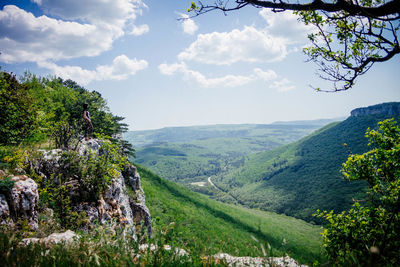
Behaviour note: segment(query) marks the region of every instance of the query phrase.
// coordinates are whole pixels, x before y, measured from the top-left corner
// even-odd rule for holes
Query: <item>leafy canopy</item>
[[[348,180],[363,180],[369,183],[369,188],[366,199],[362,201],[356,201],[348,212],[336,213],[323,211],[317,215],[325,219],[328,223],[323,233],[324,243],[330,259],[338,265],[354,263],[365,264],[397,266],[400,262],[400,207],[400,130],[398,125],[392,118],[379,123],[381,127],[377,130],[368,130],[366,136],[374,148],[362,155],[351,154],[341,170]]]
[[[347,90],[353,86],[357,77],[366,73],[374,63],[388,61],[400,52],[399,38],[400,20],[400,0],[316,0],[306,1],[284,0],[280,1],[270,0],[237,0],[233,1],[223,0],[207,1],[192,2],[187,11],[193,12],[195,16],[214,10],[220,10],[224,13],[250,6],[258,8],[268,8],[274,12],[295,11],[301,21],[315,26],[316,31],[308,36],[312,45],[304,50],[310,60],[315,62],[319,67],[319,77],[333,82],[333,91]],[[316,88],[318,90],[329,91],[324,89]]]

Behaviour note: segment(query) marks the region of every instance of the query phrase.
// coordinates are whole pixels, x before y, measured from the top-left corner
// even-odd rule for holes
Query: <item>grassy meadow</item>
[[[321,227],[313,225],[297,219],[283,215],[222,203],[208,198],[177,184],[162,178],[142,167],[138,166],[138,170],[142,178],[142,186],[146,195],[146,204],[150,210],[155,227],[164,227],[170,225],[173,232],[170,239],[171,244],[185,249],[192,253],[203,255],[211,255],[221,252],[239,256],[263,256],[261,243],[269,256],[280,256],[286,254],[301,262],[310,264],[316,261],[323,262],[321,231]]]

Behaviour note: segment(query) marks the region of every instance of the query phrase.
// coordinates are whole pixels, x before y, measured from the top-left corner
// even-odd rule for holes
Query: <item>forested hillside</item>
[[[295,143],[270,151],[254,154],[247,156],[242,166],[232,171],[227,175],[218,176],[213,180],[217,186],[228,192],[243,203],[251,207],[283,213],[310,221],[316,219],[311,216],[317,209],[341,211],[350,207],[353,198],[362,200],[365,187],[363,182],[350,182],[344,179],[340,172],[341,166],[346,160],[350,151],[354,153],[362,153],[368,150],[367,140],[364,136],[368,127],[377,128],[377,123],[385,118],[392,117],[385,114],[367,114],[363,116],[352,116],[340,123],[334,123],[325,127],[317,132]],[[399,120],[400,116],[396,115],[395,119]]]
[[[206,190],[205,186],[197,186],[207,184],[208,177],[222,174],[243,165],[245,156],[251,153],[265,151],[293,142],[330,122],[332,120],[314,120],[316,121],[281,122],[263,125],[248,124],[244,125],[220,125],[166,128],[158,130],[127,132],[123,137],[135,146],[139,146],[136,152],[136,162],[149,168],[154,172],[170,180],[191,186],[194,190],[201,191],[207,190],[207,194],[214,194],[211,187]]]

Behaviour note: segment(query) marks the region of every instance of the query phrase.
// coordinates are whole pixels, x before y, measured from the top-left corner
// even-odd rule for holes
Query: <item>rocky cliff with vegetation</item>
[[[104,239],[97,234],[102,233],[108,236],[121,237],[120,241],[132,244],[138,244],[150,238],[152,234],[152,224],[149,210],[146,205],[144,192],[141,186],[141,179],[136,167],[129,162],[128,155],[134,155],[133,147],[120,138],[122,132],[126,131],[127,125],[121,122],[124,118],[112,114],[102,96],[96,91],[91,92],[70,80],[65,81],[59,78],[42,78],[28,73],[18,79],[12,74],[2,71],[0,75],[0,245],[6,251],[13,251],[12,255],[0,253],[0,257],[5,265],[17,265],[28,258],[33,260],[29,264],[36,265],[45,264],[43,255],[35,260],[35,249],[29,246],[39,241],[39,246],[83,240],[79,245],[89,246],[91,241],[97,243]],[[91,136],[84,136],[82,116],[84,102],[90,111],[94,132]],[[97,249],[105,249],[103,244]],[[29,245],[25,250],[21,246]]]
[[[113,149],[113,145],[108,141],[92,139],[88,141],[83,140],[75,150],[67,150],[55,149],[46,151],[38,150],[36,156],[30,155],[24,159],[23,163],[12,170],[5,169],[1,171],[2,181],[9,181],[9,186],[2,189],[0,211],[1,223],[12,227],[25,220],[33,230],[38,230],[38,214],[45,212],[55,212],[62,225],[67,228],[86,228],[97,223],[104,224],[114,222],[125,225],[142,225],[146,227],[147,233],[151,236],[151,219],[149,211],[145,204],[145,196],[140,184],[140,177],[134,166],[126,162],[122,168],[106,164],[116,164],[119,156]],[[101,173],[102,169],[109,174]]]

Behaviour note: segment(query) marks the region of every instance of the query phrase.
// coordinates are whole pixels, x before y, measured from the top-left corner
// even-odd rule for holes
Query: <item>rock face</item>
[[[151,218],[149,210],[145,203],[145,197],[144,192],[141,186],[140,180],[140,176],[135,166],[131,165],[124,170],[122,175],[127,182],[130,186],[135,192],[135,198],[129,200],[132,211],[134,215],[134,221],[136,225],[143,224],[147,229],[147,233],[150,237],[152,232]]]
[[[392,102],[388,103],[385,103],[367,107],[354,109],[355,110],[351,111],[351,115],[352,117],[356,117],[372,115],[383,114],[389,116],[399,116],[400,114],[400,103],[398,102]]]
[[[7,219],[10,218],[12,222],[16,222],[19,220],[27,220],[29,225],[34,229],[38,229],[38,215],[37,208],[39,197],[37,188],[37,184],[31,179],[23,175],[11,177],[14,182],[14,187],[8,192],[4,195],[0,195],[0,217],[1,223],[7,223]]]
[[[126,167],[124,171],[115,177],[103,196],[97,203],[81,203],[74,209],[77,211],[85,211],[92,222],[96,220],[102,223],[109,221],[113,218],[117,219],[119,223],[131,225],[134,223],[137,225],[143,225],[146,229],[149,236],[152,234],[151,218],[150,213],[145,203],[145,196],[140,183],[140,176],[135,166],[131,165]],[[77,149],[77,150],[81,156],[85,155],[89,149],[98,154],[100,146],[94,139],[88,141],[84,141]],[[135,193],[132,199],[128,194],[126,187],[128,184]]]
[[[140,184],[140,178],[139,174],[134,166],[130,165],[121,173],[117,172],[103,195],[97,201],[87,202],[80,200],[82,193],[82,189],[77,176],[72,178],[64,183],[68,189],[68,193],[72,201],[72,210],[78,212],[85,211],[91,223],[98,222],[102,224],[115,220],[121,224],[131,225],[135,224],[144,226],[151,237],[152,230],[150,213],[145,204],[145,196]],[[7,218],[11,217],[12,221],[16,222],[19,219],[27,219],[30,225],[35,229],[38,227],[38,216],[37,212],[38,196],[37,184],[31,179],[23,175],[19,175],[12,178],[14,182],[14,188],[4,195],[0,195],[0,222],[7,223]],[[55,149],[50,151],[42,151],[43,157],[32,164],[36,173],[41,176],[44,180],[53,179],[53,174],[59,173],[61,155],[63,151],[59,149]],[[81,157],[85,157],[90,151],[99,155],[100,151],[101,142],[92,139],[88,141],[84,141],[78,146],[76,150]],[[129,197],[127,186],[131,187],[133,192]]]

